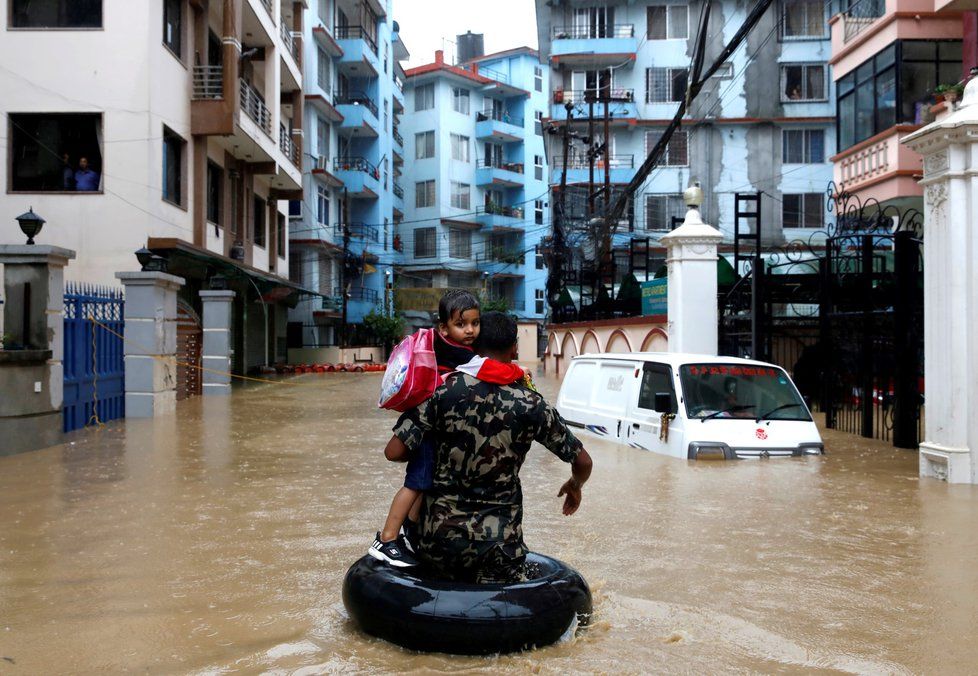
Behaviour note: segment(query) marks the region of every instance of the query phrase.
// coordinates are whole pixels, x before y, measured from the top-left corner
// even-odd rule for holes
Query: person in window
[[[66,191],[73,191],[75,188],[75,172],[72,168],[70,162],[70,156],[68,153],[64,153],[62,157],[63,167],[62,171],[63,175],[63,183],[62,188]]]
[[[99,190],[100,177],[99,173],[89,168],[87,157],[82,156],[79,160],[79,169],[74,173],[75,189],[78,191],[90,191],[94,192]]]
[[[800,85],[795,84],[791,89],[789,95],[789,100],[801,100],[802,94]]]

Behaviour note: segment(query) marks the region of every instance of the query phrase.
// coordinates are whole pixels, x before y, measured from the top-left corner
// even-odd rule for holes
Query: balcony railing
[[[634,168],[634,155],[612,155],[607,161],[607,166],[612,169],[629,169]],[[590,165],[586,156],[576,156],[568,159],[567,166],[568,169],[588,169]],[[563,159],[559,155],[553,159],[552,169],[563,169]],[[605,159],[601,157],[595,159],[595,169],[604,169],[605,165]]]
[[[284,125],[280,125],[280,148],[286,156],[295,166],[299,167],[298,148],[294,141],[290,130]]]
[[[503,302],[509,311],[525,311],[525,301],[507,297],[490,295],[490,296],[487,300],[490,302]]]
[[[511,80],[510,76],[495,69],[480,67],[478,73],[484,77],[506,84],[511,84]]]
[[[477,122],[482,122],[490,120],[490,119],[519,127],[523,127],[524,123],[523,119],[514,117],[503,111],[495,111],[490,109],[490,110],[479,111],[476,115]]]
[[[481,159],[477,161],[477,168],[494,168],[521,174],[524,173],[524,163],[502,161],[494,159],[490,160]]]
[[[555,89],[553,93],[553,104],[559,104],[570,103],[574,104],[591,102],[602,103],[602,98],[614,102],[634,102],[634,89],[611,87],[613,88],[603,87],[594,89],[574,90]]]
[[[404,193],[403,189],[399,184],[395,182],[392,186],[392,190],[394,195],[402,200],[404,197]]]
[[[399,92],[403,93],[404,84],[400,77],[395,74],[393,77],[394,86]]]
[[[378,110],[376,104],[368,97],[362,94],[355,94],[336,92],[334,99],[335,105],[360,105],[364,106],[373,113],[374,117],[378,117]]]
[[[322,310],[329,312],[336,312],[338,313],[342,311],[342,297],[340,296],[327,295],[322,298]]]
[[[511,218],[522,219],[524,216],[524,209],[521,207],[503,206],[491,202],[477,208],[477,214],[482,213],[493,215],[498,215]]]
[[[260,0],[260,4],[264,6],[267,12],[270,17],[274,17],[273,12],[272,4],[272,0]]]
[[[240,79],[241,108],[251,119],[269,135],[271,135],[271,113],[265,105],[263,100],[256,90],[244,80]]]
[[[361,239],[377,243],[379,240],[379,227],[360,223],[352,223],[347,226],[348,233],[351,238]],[[344,224],[336,224],[335,231],[336,236],[340,237],[344,236]]]
[[[393,138],[397,143],[403,147],[404,141],[402,136],[395,126],[392,131]]]
[[[352,288],[346,293],[349,301],[359,301],[371,303],[375,303],[379,302],[379,293],[377,290],[363,287],[358,287]]]
[[[844,27],[844,41],[849,42],[885,13],[885,0],[860,0],[850,3],[843,0],[840,9],[843,15]]]
[[[379,171],[373,164],[364,158],[360,157],[334,157],[333,167],[335,171],[360,171],[370,175],[379,181]]]
[[[298,46],[294,38],[292,33],[287,26],[284,20],[280,23],[280,33],[283,45],[288,52],[291,53],[297,64],[299,61],[299,53]]]
[[[351,26],[336,26],[336,35],[337,39],[362,39],[368,44],[375,55],[378,53],[377,43],[373,37],[361,26]]]
[[[516,247],[500,246],[487,246],[484,259],[489,262],[498,262],[517,265],[522,265],[524,261],[525,251]]]
[[[193,99],[197,100],[210,99],[219,99],[223,98],[223,65],[199,65],[194,67],[193,74]]]
[[[635,34],[633,24],[617,24],[613,25],[573,26],[554,26],[552,36],[554,40],[567,39],[597,39],[620,38],[633,38]]]

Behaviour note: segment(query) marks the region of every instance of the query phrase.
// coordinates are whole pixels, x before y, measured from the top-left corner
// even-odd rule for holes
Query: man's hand
[[[580,506],[582,499],[582,485],[576,480],[572,478],[563,484],[558,493],[558,497],[565,496],[562,512],[567,516],[574,514]]]

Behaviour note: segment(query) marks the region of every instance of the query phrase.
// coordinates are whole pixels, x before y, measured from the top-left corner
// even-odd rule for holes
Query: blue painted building
[[[398,231],[398,244],[403,250],[403,265],[397,270],[398,304],[405,312],[433,310],[443,289],[455,287],[471,288],[490,298],[501,299],[521,318],[542,321],[545,311],[544,294],[546,275],[538,245],[550,228],[548,172],[545,159],[543,122],[549,108],[548,73],[535,50],[523,47],[491,55],[474,55],[457,65],[446,62],[443,52],[437,51],[434,62],[408,71],[405,85],[407,109],[402,126],[409,161],[404,172],[405,218]]]
[[[627,221],[620,224],[615,242],[621,260],[630,240],[648,238],[652,248],[685,212],[681,194],[693,179],[700,182],[706,194],[702,216],[733,240],[736,193],[761,193],[761,233],[766,246],[809,235],[825,225],[825,188],[832,178],[831,156],[835,153],[835,92],[830,72],[829,5],[819,0],[781,0],[773,5],[748,39],[706,84],[670,143],[665,157],[632,201]],[[593,176],[598,189],[608,180],[614,188],[630,181],[686,94],[688,70],[703,2],[613,1],[589,4],[564,0],[536,0],[541,55],[551,67],[551,106],[547,118],[560,134],[547,135],[552,185],[559,184],[563,168],[562,133],[571,103],[572,139],[567,169],[568,182],[586,196],[591,174],[587,148],[607,144],[607,156],[598,156]],[[710,64],[744,21],[749,5],[731,0],[713,3],[705,63]],[[595,211],[604,203],[599,194]],[[587,210],[586,200],[575,208]]]
[[[388,289],[395,261],[394,240],[395,223],[404,212],[398,176],[405,160],[398,124],[404,105],[402,61],[410,56],[391,17],[391,0],[317,0],[305,12],[303,43],[304,115],[303,200],[290,204],[290,277],[323,295],[303,302],[290,313],[290,342],[292,347],[323,347],[337,344],[345,303],[347,324],[358,325],[371,310],[385,311],[390,307]]]

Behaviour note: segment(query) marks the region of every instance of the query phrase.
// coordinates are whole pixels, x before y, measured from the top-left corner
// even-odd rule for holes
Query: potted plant
[[[941,84],[935,88],[935,94],[939,99],[942,98],[949,103],[954,103],[960,98],[963,92],[963,86],[959,84]]]
[[[5,349],[9,349],[5,346],[10,342],[12,338],[12,334],[8,333],[0,334],[0,350]]]

